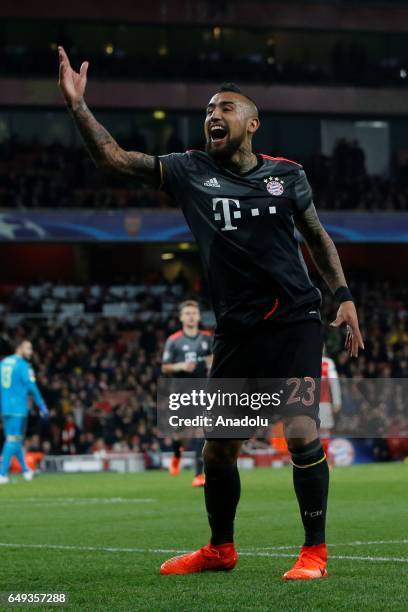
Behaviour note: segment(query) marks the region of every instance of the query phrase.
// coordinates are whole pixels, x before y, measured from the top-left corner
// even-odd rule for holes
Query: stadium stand
[[[150,467],[160,467],[160,453],[171,449],[171,440],[159,437],[155,424],[156,382],[159,375],[164,339],[178,328],[177,305],[184,294],[183,285],[171,285],[164,283],[153,285],[77,286],[42,284],[3,290],[1,301],[3,324],[1,330],[1,356],[9,353],[16,338],[28,335],[37,350],[34,363],[39,383],[51,413],[50,422],[45,424],[32,412],[28,428],[27,446],[28,450],[56,454],[96,453],[108,450],[116,452],[130,450],[144,453],[146,464]],[[356,278],[351,285],[361,312],[361,327],[367,348],[358,360],[348,361],[344,351],[342,333],[326,325],[325,334],[328,353],[335,358],[340,376],[350,378],[403,378],[408,376],[408,330],[406,305],[408,289],[403,282],[362,282]],[[397,396],[386,413],[369,400],[356,417],[360,422],[352,422],[347,413],[347,427],[364,428],[364,418],[372,421],[374,413],[381,418],[392,413],[401,415],[400,427],[408,427]],[[325,295],[322,317],[325,322],[333,321],[336,307],[329,296]],[[380,424],[384,433],[396,426],[394,417],[390,417]],[[251,447],[262,448],[266,440],[252,441]],[[381,459],[387,458],[387,447],[381,451]]]
[[[3,511],[2,559],[3,599],[12,605],[40,601],[90,610],[247,610],[250,593],[252,610],[293,609],[407,610],[408,590],[399,570],[406,564],[406,470],[408,466],[408,287],[405,270],[408,266],[408,102],[408,0],[173,0],[29,3],[3,0],[0,9],[0,359],[13,353],[23,337],[34,344],[30,389],[35,378],[50,415],[32,403],[26,420],[26,394],[19,399],[24,380],[13,376],[14,358],[1,364],[2,405],[0,483]],[[295,352],[307,327],[317,329],[317,321],[294,322],[275,360],[300,378],[312,364],[317,376],[286,380],[290,401],[303,414],[320,395],[321,430],[305,437],[295,419],[285,424],[275,413],[265,429],[246,440],[237,458],[238,442],[206,445],[205,490],[191,489],[190,469],[202,450],[201,430],[188,442],[178,424],[169,428],[169,404],[160,400],[164,340],[180,328],[179,305],[187,298],[200,303],[202,328],[213,331],[215,322],[202,265],[206,263],[227,296],[221,307],[234,307],[234,270],[243,272],[236,293],[251,294],[252,269],[258,296],[276,299],[261,325],[274,341],[288,331],[277,319],[289,293],[275,288],[292,264],[281,229],[294,247],[297,238],[313,283],[323,291],[322,317],[325,343],[321,380],[317,382],[321,354],[316,338],[305,345],[301,360]],[[138,180],[140,157],[121,153],[88,114],[78,96],[68,95],[66,59],[62,45],[75,71],[89,61],[86,106],[124,150],[156,155],[204,148],[203,122],[212,97],[226,80],[237,84],[258,106],[262,128],[255,134],[253,151],[303,164],[321,222],[336,246],[346,278],[310,206],[302,221],[291,198],[311,204],[299,170],[280,162],[249,192],[244,160],[224,159],[220,166],[244,173],[224,186],[212,164],[186,182],[173,192],[180,202]],[[221,524],[230,523],[240,491],[237,467],[242,474],[243,499],[236,530],[241,569],[227,576],[166,579],[158,571],[215,569],[234,538]],[[348,326],[331,327],[339,308],[320,275],[340,299],[354,297],[362,335],[358,359],[349,356],[344,346]],[[329,512],[330,579],[317,593],[306,585],[294,588],[278,578],[326,577],[325,519],[329,468],[333,468]],[[194,202],[197,191],[215,231],[195,230],[196,242],[178,207]],[[167,555],[185,553],[204,543],[203,492],[212,532],[210,544],[193,555],[190,568]],[[267,375],[276,372],[267,354],[250,342],[241,361],[268,366]],[[116,170],[131,172],[118,178],[94,167],[80,135],[103,168],[107,159],[127,162]],[[306,309],[299,290],[299,316],[317,318],[316,305]],[[239,342],[258,336],[256,327],[236,335]],[[174,453],[182,470],[178,479],[171,476]],[[171,190],[171,160],[161,176]],[[358,331],[353,307],[348,303],[348,323]],[[287,571],[302,540],[302,552],[292,571]],[[197,356],[181,341],[186,362]],[[143,159],[153,186],[153,160]],[[252,195],[267,207],[251,207]],[[299,513],[290,483],[292,472]],[[270,263],[273,275],[263,275]]]
[[[69,148],[57,143],[48,146],[37,144],[16,144],[11,140],[0,149],[0,207],[17,209],[50,208],[95,208],[104,210],[130,208],[165,208],[176,205],[163,191],[158,191],[124,180],[105,176],[97,170],[83,149]],[[343,210],[391,211],[395,210],[404,211],[408,210],[408,173],[406,167],[401,168],[395,177],[371,176],[366,173],[364,152],[357,142],[350,142],[343,139],[338,141],[332,157],[321,155],[302,161],[314,190],[316,204],[320,209]],[[172,150],[170,141],[168,151]]]
[[[79,61],[82,53],[92,55],[95,61],[93,72],[96,78],[134,78],[136,61],[138,77],[145,79],[200,81],[217,80],[232,72],[236,79],[257,83],[264,82],[316,85],[333,84],[337,83],[373,87],[406,87],[406,56],[402,37],[394,33],[393,40],[384,32],[357,38],[338,31],[331,36],[324,32],[279,31],[276,27],[271,30],[248,31],[241,28],[215,27],[197,27],[193,32],[187,26],[171,27],[147,27],[135,24],[119,23],[105,27],[107,41],[119,40],[117,45],[110,41],[98,48],[88,42],[98,36],[98,25],[61,23],[49,21],[41,25],[49,40],[48,45],[39,45],[34,35],[28,30],[24,31],[18,23],[11,23],[0,39],[0,74],[7,75],[36,76],[53,75],[55,68],[55,39],[64,46],[74,61]]]

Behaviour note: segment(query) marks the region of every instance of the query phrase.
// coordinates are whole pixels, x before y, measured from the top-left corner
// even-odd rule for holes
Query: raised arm
[[[321,224],[314,205],[312,203],[306,210],[297,214],[295,218],[295,224],[305,240],[307,247],[316,266],[332,293],[341,303],[337,313],[336,320],[331,323],[334,328],[346,323],[347,325],[346,347],[350,356],[357,357],[359,348],[365,349],[359,326],[357,313],[348,288],[338,253],[333,241]]]
[[[59,79],[58,83],[71,115],[79,130],[90,155],[97,166],[110,172],[134,176],[144,182],[154,186],[158,186],[160,179],[155,157],[138,152],[126,151],[120,147],[116,141],[109,133],[95,118],[85,103],[84,96],[87,79],[88,62],[83,62],[78,73],[72,69],[67,55],[63,47],[58,47],[59,59]]]

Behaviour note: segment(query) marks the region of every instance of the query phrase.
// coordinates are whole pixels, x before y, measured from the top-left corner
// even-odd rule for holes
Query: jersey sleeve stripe
[[[184,333],[180,330],[175,332],[169,336],[169,339],[174,340],[172,339],[176,339],[182,336],[183,334]]]
[[[288,159],[284,157],[273,157],[265,154],[261,154],[261,157],[265,159],[268,159],[274,161],[285,161],[292,164],[302,167],[299,163],[292,160]]]

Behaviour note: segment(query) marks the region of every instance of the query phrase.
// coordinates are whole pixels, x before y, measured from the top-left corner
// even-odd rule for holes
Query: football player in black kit
[[[285,159],[255,154],[252,149],[252,138],[260,126],[257,105],[232,84],[227,84],[212,96],[207,105],[204,126],[207,151],[190,151],[157,157],[124,150],[94,117],[84,100],[88,62],[83,62],[79,74],[72,69],[65,51],[59,47],[60,87],[71,114],[95,163],[103,169],[134,177],[151,185],[165,189],[179,203],[198,244],[207,274],[217,323],[213,349],[214,360],[210,376],[218,378],[261,378],[320,378],[322,351],[322,328],[319,315],[320,294],[310,281],[295,234],[295,227],[302,234],[316,267],[340,305],[333,326],[347,325],[346,346],[350,356],[357,356],[359,348],[364,348],[353,298],[348,288],[336,248],[318,218],[305,172],[299,164]],[[305,533],[305,540],[296,563],[282,576],[286,579],[315,579],[327,576],[327,550],[325,542],[325,527],[329,477],[327,462],[318,434],[318,401],[312,410],[299,402],[299,407],[285,419],[284,429],[293,464],[293,481]],[[195,552],[174,557],[163,563],[160,570],[162,574],[182,574],[212,570],[229,570],[235,567],[238,557],[233,541],[233,525],[240,494],[240,481],[237,460],[243,441],[231,439],[209,439],[204,446],[205,484],[205,502],[211,530],[211,542]]]
[[[182,323],[182,329],[170,335],[165,343],[162,362],[162,373],[171,377],[181,377],[206,378],[212,363],[212,335],[209,331],[199,329],[200,315],[200,310],[198,302],[194,300],[186,300],[180,304],[179,311],[180,322]],[[192,487],[202,487],[205,483],[205,477],[203,473],[203,465],[202,452],[203,444],[201,439],[194,439],[195,451],[195,475],[192,482]],[[181,439],[173,438],[173,456],[169,467],[170,475],[177,476],[180,472],[182,448],[182,443]]]

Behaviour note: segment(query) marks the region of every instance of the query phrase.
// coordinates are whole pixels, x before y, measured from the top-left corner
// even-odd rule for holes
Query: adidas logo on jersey
[[[218,182],[216,178],[210,178],[203,183],[203,185],[207,187],[211,187],[220,188],[220,184]]]

